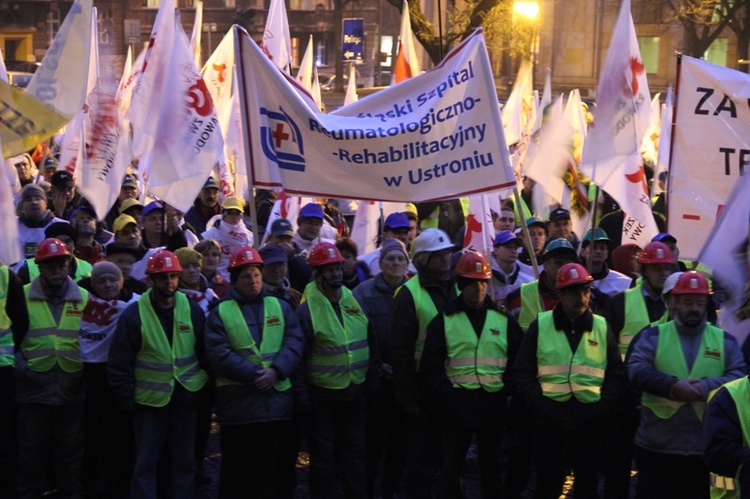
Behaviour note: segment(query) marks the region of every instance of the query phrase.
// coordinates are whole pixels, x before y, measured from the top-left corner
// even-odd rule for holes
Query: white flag
[[[312,98],[315,103],[318,110],[325,112],[325,106],[322,100],[321,90],[320,85],[318,72],[317,67],[314,67],[313,72],[312,84],[312,88],[311,92]]]
[[[354,64],[350,64],[349,78],[345,97],[343,106],[349,104],[358,100],[358,96],[356,88],[356,70]]]
[[[80,62],[88,61],[91,48],[91,31],[93,15],[93,0],[76,0],[65,18],[52,43],[26,89],[27,93],[70,119],[81,110],[85,98],[88,73],[88,65]]]
[[[409,78],[419,75],[420,71],[419,63],[417,59],[413,33],[411,28],[409,6],[407,0],[403,0],[402,15],[399,40],[399,47],[393,69],[392,83],[397,84]]]
[[[192,54],[194,54],[196,66],[200,68],[201,66],[201,42],[203,18],[203,0],[196,0],[195,7],[195,19],[190,41],[190,50]]]
[[[292,196],[288,195],[283,189],[278,194],[278,195],[270,214],[269,217],[261,246],[265,243],[270,233],[271,227],[274,221],[280,218],[284,218],[290,221],[295,231],[297,227],[297,219],[301,206],[314,201],[314,199],[306,197]]]
[[[745,173],[738,180],[710,233],[698,255],[698,260],[712,269],[715,282],[724,292],[722,309],[722,327],[728,327],[727,331],[738,337],[738,341],[741,345],[747,336],[750,317],[750,241],[748,237],[750,230],[750,174]]]
[[[378,202],[370,200],[359,200],[352,227],[351,237],[357,246],[360,256],[376,250],[376,242],[378,234],[378,225],[381,214]],[[386,216],[384,212],[383,216]]]
[[[148,184],[151,193],[182,211],[187,211],[219,158],[223,145],[219,124],[208,89],[199,72],[189,48],[187,37],[180,24],[175,22],[174,0],[164,0],[158,12],[142,69],[135,86],[128,115],[135,133],[148,137],[154,142],[151,150],[133,151],[140,154],[150,153],[152,166]]]
[[[510,95],[502,110],[502,118],[506,141],[509,147],[518,146],[523,139],[531,113],[532,108],[533,90],[533,65],[527,60],[523,60],[520,67]]]
[[[3,51],[0,47],[0,79],[6,82],[6,83],[9,82],[9,78],[7,73],[7,69],[4,60],[3,55]]]
[[[640,153],[640,144],[649,126],[650,108],[650,97],[645,68],[640,54],[630,9],[630,0],[623,0],[597,88],[597,105],[593,123],[589,128],[583,152],[581,171],[598,184],[619,203],[623,211],[636,221],[624,225],[623,243],[634,243],[644,247],[658,231],[653,215]]]
[[[661,129],[659,134],[657,162],[654,171],[654,179],[652,184],[651,197],[658,196],[666,187],[666,180],[664,183],[664,189],[660,184],[659,178],[663,172],[666,172],[670,162],[670,152],[672,131],[673,107],[674,98],[671,84],[669,85],[665,101],[661,109]]]
[[[6,175],[0,172],[0,230],[3,236],[0,240],[0,262],[7,265],[19,262],[23,257],[18,231],[18,223],[16,213],[16,206],[14,202],[10,184]],[[3,147],[0,143],[0,151]]]
[[[262,49],[278,68],[283,71],[287,71],[292,62],[291,38],[290,33],[286,9],[284,0],[271,0],[271,2],[262,39]]]
[[[296,80],[310,93],[312,90],[312,82],[314,62],[314,58],[313,51],[314,47],[313,40],[313,35],[310,35],[308,44],[296,76]]]

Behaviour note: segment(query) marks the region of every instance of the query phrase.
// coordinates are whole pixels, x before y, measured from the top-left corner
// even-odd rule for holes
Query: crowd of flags
[[[162,0],[147,46],[138,55],[128,52],[122,77],[118,85],[99,76],[96,11],[92,0],[76,0],[25,93],[8,85],[5,68],[0,57],[0,99],[34,123],[0,130],[3,157],[16,156],[55,136],[60,146],[60,166],[74,173],[77,185],[103,219],[116,199],[120,181],[128,165],[134,164],[150,196],[159,198],[186,212],[209,174],[220,177],[223,195],[249,196],[253,184],[250,165],[252,158],[243,124],[242,101],[238,87],[236,31],[230,30],[201,68],[202,1],[196,1],[194,27],[188,40],[173,0]],[[551,72],[547,70],[542,96],[534,89],[532,62],[522,62],[511,93],[502,110],[503,131],[518,182],[525,176],[536,180],[535,203],[542,218],[551,205],[570,209],[578,234],[590,227],[593,204],[588,186],[591,181],[615,199],[638,230],[622,236],[642,246],[657,232],[650,200],[661,192],[661,183],[646,184],[642,157],[652,158],[655,179],[669,169],[675,97],[670,86],[663,105],[658,94],[652,98],[637,41],[629,0],[622,1],[597,89],[595,109],[586,110],[578,90],[554,98],[551,89]],[[282,0],[272,0],[260,49],[297,90],[301,99],[317,112],[323,109],[312,36],[295,73],[287,13]],[[510,191],[471,196],[464,247],[489,252],[494,235],[490,211],[500,212],[498,198],[512,196]],[[726,233],[720,228],[738,220],[747,240],[750,206],[733,200],[750,197],[745,181],[738,182],[700,257],[723,270],[722,262],[712,256],[711,241]],[[409,3],[404,0],[399,44],[393,71],[393,86],[421,74],[409,16]],[[16,262],[18,249],[10,183],[0,181],[0,228],[7,236],[0,245],[0,258]],[[376,200],[360,201],[353,235],[367,252],[374,242],[383,203]],[[293,218],[303,199],[281,193],[273,215]],[[345,106],[357,101],[356,69],[350,64]]]

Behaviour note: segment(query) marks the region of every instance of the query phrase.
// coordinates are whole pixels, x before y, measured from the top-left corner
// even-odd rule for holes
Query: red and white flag
[[[597,105],[593,123],[590,127],[583,151],[581,170],[616,200],[631,220],[624,222],[623,243],[634,243],[644,247],[658,231],[652,212],[639,146],[650,124],[650,96],[646,75],[646,70],[641,57],[630,9],[631,0],[623,0],[597,88]]]
[[[154,196],[164,200],[182,211],[187,211],[219,159],[224,143],[210,94],[190,52],[187,36],[176,19],[174,0],[163,0],[156,18],[140,77],[136,83],[128,115],[135,132],[152,139],[153,149],[141,153],[150,153],[152,167],[149,173],[149,190]]]
[[[488,256],[492,248],[495,235],[494,226],[486,194],[474,195],[469,197],[469,212],[466,220],[463,244],[463,252],[472,251],[476,251]]]
[[[280,70],[288,72],[290,66],[293,62],[292,58],[291,39],[286,9],[284,0],[271,0],[271,2],[262,39],[261,47],[263,51]]]
[[[420,66],[417,58],[413,32],[411,28],[409,6],[407,0],[403,0],[402,15],[397,56],[393,66],[393,73],[392,84],[397,84],[409,78],[416,76],[420,73]]]
[[[195,7],[195,16],[193,28],[190,41],[190,50],[192,54],[194,54],[196,66],[200,69],[202,67],[201,48],[202,29],[203,19],[203,0],[196,0]]]
[[[313,198],[289,195],[282,189],[278,194],[271,211],[261,245],[265,244],[271,229],[273,222],[277,219],[284,218],[290,221],[296,231],[297,224],[296,222],[301,206],[315,201]]]

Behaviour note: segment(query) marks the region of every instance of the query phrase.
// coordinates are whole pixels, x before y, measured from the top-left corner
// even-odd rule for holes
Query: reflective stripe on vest
[[[11,328],[11,321],[7,314],[6,309],[7,298],[9,282],[9,270],[7,266],[3,265],[0,269],[0,367],[10,366],[14,366],[14,343]]]
[[[725,388],[733,400],[736,408],[742,432],[743,439],[742,443],[745,448],[750,447],[750,407],[747,401],[750,400],[750,381],[747,376],[725,384],[720,389]],[[711,499],[737,498],[741,497],[739,477],[726,477],[712,473],[710,474],[711,484]],[[738,474],[743,470],[739,467]]]
[[[437,316],[438,312],[436,307],[429,293],[420,284],[418,275],[415,275],[402,286],[407,288],[411,293],[417,317],[419,329],[417,339],[415,343],[415,351],[414,355],[417,369],[418,370],[423,350],[427,332],[427,327],[432,320]],[[396,295],[400,290],[402,288],[397,288]]]
[[[368,319],[349,289],[342,287],[339,303],[343,320],[343,325],[337,316],[329,300],[319,291],[314,280],[305,289],[314,332],[314,338],[307,365],[307,379],[312,385],[329,389],[345,389],[351,384],[360,384],[364,382],[369,363],[369,346],[367,338],[368,326]]]
[[[677,329],[674,321],[670,321],[658,326],[658,342],[654,362],[655,369],[660,372],[680,379],[699,379],[722,376],[725,371],[724,338],[724,331],[707,323],[702,335],[699,350],[691,370],[689,372]],[[667,419],[673,416],[681,406],[687,403],[656,396],[645,391],[642,396],[642,405],[649,408],[657,416],[662,419]],[[690,402],[701,422],[705,406],[705,401]]]
[[[209,376],[199,367],[195,347],[196,340],[191,319],[189,301],[185,294],[180,292],[175,293],[175,302],[173,310],[173,326],[171,347],[151,302],[151,289],[138,299],[138,307],[141,324],[142,345],[136,356],[135,371],[135,403],[155,407],[164,407],[169,403],[174,386],[175,379],[188,391],[195,392],[204,386]]]
[[[91,264],[83,260],[73,257],[76,261],[76,271],[73,279],[76,283],[87,277],[91,277],[92,266]],[[33,258],[29,258],[26,260],[29,277],[29,282],[30,282],[40,275],[39,269]]]
[[[269,368],[281,348],[284,339],[285,323],[280,303],[276,297],[266,296],[263,300],[264,319],[262,328],[260,349],[259,350],[241,311],[239,304],[234,300],[224,300],[219,305],[219,314],[232,349],[249,361],[262,368]],[[273,387],[278,391],[285,391],[291,388],[291,381],[287,378],[276,383]],[[232,384],[242,385],[217,374],[217,387]]]
[[[650,323],[648,312],[645,304],[645,300],[641,285],[624,291],[624,323],[619,335],[619,342],[618,346],[622,357],[624,359],[630,344],[634,336]]]
[[[538,287],[539,281],[537,280],[532,282],[523,284],[520,289],[521,307],[518,322],[521,327],[524,331],[527,331],[530,325],[538,316],[543,311]]]
[[[455,388],[474,390],[481,388],[490,393],[501,391],[504,387],[503,378],[507,362],[507,316],[494,310],[488,310],[480,337],[477,336],[471,323],[464,312],[444,316],[445,325],[444,332],[448,357],[445,368],[446,375]]]
[[[82,314],[88,299],[88,292],[79,287],[82,298],[82,302],[64,302],[59,324],[55,320],[46,301],[30,299],[29,294],[31,284],[26,284],[24,290],[29,319],[29,328],[22,342],[20,347],[29,369],[36,372],[46,372],[52,369],[56,363],[67,373],[81,372],[83,366],[80,355],[79,340],[79,333]]]
[[[539,333],[537,349],[538,377],[544,396],[560,402],[565,402],[573,396],[581,403],[591,403],[599,401],[607,364],[607,324],[604,318],[597,315],[593,316],[593,330],[584,332],[574,355],[565,333],[555,328],[552,310],[540,314],[538,319]]]

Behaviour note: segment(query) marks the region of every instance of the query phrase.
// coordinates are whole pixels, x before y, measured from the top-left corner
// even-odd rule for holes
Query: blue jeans
[[[156,408],[136,404],[134,416],[135,451],[135,463],[130,494],[132,499],[155,499],[157,495],[157,481],[167,480],[167,497],[178,499],[192,499],[196,498],[195,477],[196,470],[195,451],[195,442],[198,393],[189,392],[176,382],[169,404],[164,407]],[[168,462],[168,477],[158,477],[157,470],[163,451]]]

